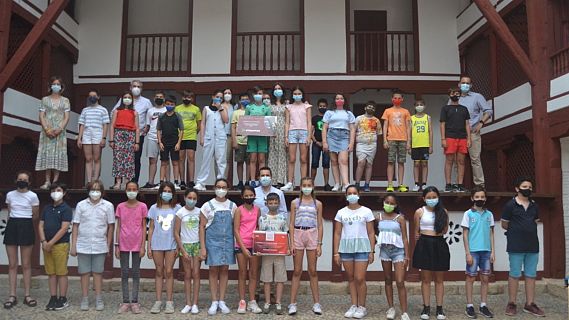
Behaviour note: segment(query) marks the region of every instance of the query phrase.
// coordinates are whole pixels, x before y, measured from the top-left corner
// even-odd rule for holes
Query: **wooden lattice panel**
[[[41,95],[40,88],[42,87],[41,82],[41,63],[37,63],[40,61],[40,50],[36,49],[30,58],[26,61],[23,69],[9,85],[10,87],[27,94],[38,97]],[[8,60],[12,57],[31,29],[32,25],[23,19],[16,15],[12,15],[11,22],[11,30],[9,38],[8,51]]]
[[[506,150],[507,161],[506,162],[506,178],[508,183],[513,183],[519,176],[524,176],[533,178],[535,175],[533,144],[526,136],[517,136],[514,142],[512,143],[510,148]]]
[[[528,81],[528,78],[523,71],[520,65],[512,55],[504,42],[499,40],[496,42],[498,89],[498,95],[506,92]],[[505,16],[504,20],[517,41],[527,54],[529,51],[527,15],[525,4],[521,4]]]
[[[467,48],[462,58],[464,69],[464,73],[471,77],[474,85],[473,90],[482,94],[486,99],[490,99],[492,95],[491,83],[490,54],[489,40],[487,36],[483,35],[474,40]]]
[[[497,156],[497,150],[484,150],[481,154],[481,159],[483,167],[484,172],[485,184],[486,189],[490,191],[504,191],[499,189],[499,185],[498,181],[499,175],[499,164]]]

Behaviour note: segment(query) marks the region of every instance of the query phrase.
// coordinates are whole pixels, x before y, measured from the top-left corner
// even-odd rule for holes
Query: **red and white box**
[[[253,237],[254,239],[254,253],[261,255],[287,255],[288,251],[288,233],[286,232],[259,231],[254,231]]]

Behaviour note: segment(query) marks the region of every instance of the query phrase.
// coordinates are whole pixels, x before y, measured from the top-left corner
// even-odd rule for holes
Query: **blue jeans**
[[[536,278],[538,259],[539,261],[539,253],[508,253],[509,257],[510,271],[509,276],[513,278],[520,278],[522,273],[522,264],[523,266],[523,272],[525,277],[530,278]]]
[[[325,170],[330,168],[330,160],[329,153],[324,151],[323,151],[322,147],[318,145],[315,143],[313,143],[311,149],[311,153],[312,157],[311,162],[311,168],[317,169],[319,166],[321,154],[322,156],[322,166]]]
[[[482,275],[490,275],[491,271],[491,260],[490,262],[491,252],[489,251],[482,251],[478,252],[472,252],[470,253],[473,259],[473,263],[470,265],[466,264],[466,274],[469,276],[476,277],[479,269]]]

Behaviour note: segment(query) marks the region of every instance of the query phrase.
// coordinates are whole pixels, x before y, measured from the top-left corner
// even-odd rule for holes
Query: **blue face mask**
[[[242,106],[247,107],[250,103],[250,101],[248,100],[241,100],[240,102]]]
[[[347,199],[348,203],[353,204],[358,203],[359,199],[359,196],[354,194],[351,194],[346,196],[346,201]]]
[[[176,107],[172,106],[166,106],[166,108],[167,112],[171,112],[175,110],[173,109]]]
[[[437,198],[433,199],[426,199],[425,202],[427,206],[433,208],[439,203],[439,199]]]
[[[256,94],[253,96],[255,101],[258,102],[262,101],[262,95],[260,94]]]
[[[461,92],[465,93],[468,92],[469,92],[471,85],[469,84],[463,83],[465,84],[460,84],[460,88]]]
[[[260,182],[262,186],[267,186],[271,185],[272,180],[271,177],[266,176],[262,176],[261,178],[260,176]]]
[[[212,100],[214,104],[218,104],[221,103],[222,99],[218,97],[214,97]]]
[[[173,197],[172,193],[166,192],[162,192],[161,194],[161,198],[163,201],[170,202],[168,201],[172,200],[172,196]]]
[[[279,89],[276,89],[273,91],[273,95],[278,98],[282,97],[283,95],[283,90]]]
[[[263,104],[267,106],[270,106],[271,102],[271,100],[269,99],[263,99]]]
[[[197,202],[196,200],[190,199],[185,199],[186,205],[191,208],[195,207],[195,206]]]
[[[295,101],[297,102],[302,101],[303,96],[301,95],[293,95],[294,102]]]

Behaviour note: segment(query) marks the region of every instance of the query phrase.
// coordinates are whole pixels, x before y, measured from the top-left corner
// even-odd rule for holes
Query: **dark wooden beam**
[[[489,0],[473,0],[496,34],[506,45],[506,46],[511,52],[513,56],[517,61],[528,78],[531,84],[535,84],[536,80],[534,74],[534,67],[529,57],[515,38],[502,18],[495,8]]]
[[[12,8],[12,0],[0,0],[0,72],[4,69],[6,65],[8,56],[8,49],[10,29],[11,22]],[[5,89],[0,87],[0,164],[2,160],[1,154],[2,138],[2,133],[3,123],[4,95]]]
[[[53,0],[38,20],[15,53],[0,74],[0,91],[5,90],[10,80],[20,72],[24,66],[25,61],[30,57],[33,52],[37,47],[49,31],[54,23],[66,6],[69,0]]]

